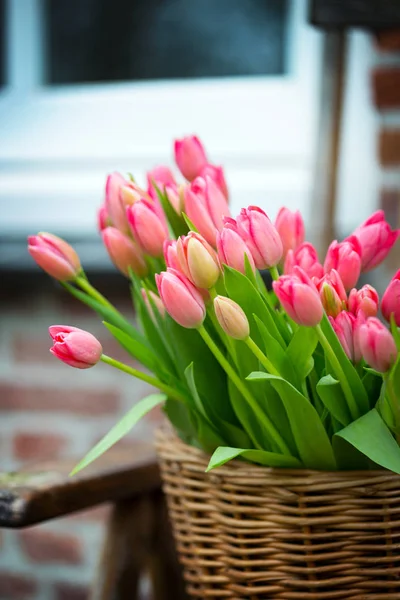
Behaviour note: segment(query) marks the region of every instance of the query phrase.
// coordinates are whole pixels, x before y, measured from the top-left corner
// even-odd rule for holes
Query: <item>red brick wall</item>
[[[58,361],[49,353],[50,341],[46,328],[52,324],[71,324],[89,330],[101,339],[106,353],[130,363],[130,359],[103,328],[98,318],[74,300],[67,301],[64,292],[31,293],[28,286],[25,293],[17,297],[5,296],[0,302],[0,471],[17,469],[26,462],[66,456],[80,457],[141,397],[150,391],[147,386],[103,364],[85,371],[74,370]],[[107,507],[99,507],[93,510],[22,531],[6,530],[0,532],[0,599],[13,600],[84,600],[93,577],[102,540]],[[158,417],[154,415],[135,429],[130,439],[149,439]],[[133,318],[133,311],[128,302],[127,288],[124,312]]]

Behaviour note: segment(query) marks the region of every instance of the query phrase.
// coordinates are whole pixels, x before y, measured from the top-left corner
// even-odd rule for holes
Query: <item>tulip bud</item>
[[[175,179],[172,172],[168,167],[164,166],[158,166],[147,173],[148,193],[154,200],[158,198],[156,190],[154,184],[159,188],[162,193],[166,185],[176,186]]]
[[[378,312],[379,298],[377,291],[371,286],[367,284],[363,286],[360,290],[353,288],[350,292],[348,302],[349,311],[357,316],[361,311],[365,317],[375,316]]]
[[[82,269],[78,255],[72,247],[66,242],[60,238],[52,234],[41,231],[38,235],[28,237],[28,251],[38,265],[48,274],[59,281],[72,281],[77,277]]]
[[[292,212],[287,207],[282,207],[278,213],[275,223],[275,226],[281,238],[283,247],[283,258],[284,260],[289,250],[295,250],[304,242],[305,232],[303,219],[299,211]]]
[[[330,244],[324,264],[324,271],[328,272],[334,269],[338,272],[343,282],[345,289],[349,290],[355,286],[360,275],[361,269],[361,256],[362,252],[361,245],[357,237],[351,236],[341,243],[334,241]]]
[[[228,336],[238,340],[245,340],[249,337],[250,333],[249,323],[246,315],[241,307],[235,302],[229,298],[222,296],[217,296],[214,300],[214,306],[215,314],[220,325],[223,330]]]
[[[180,271],[181,269],[177,253],[177,240],[165,240],[163,247],[163,252],[165,261],[167,266],[175,270]]]
[[[400,327],[400,269],[394,276],[388,286],[383,296],[381,304],[381,310],[383,316],[389,323],[392,313],[397,327]]]
[[[268,269],[277,265],[281,261],[283,250],[282,242],[279,234],[267,215],[261,208],[254,206],[249,206],[248,209],[242,209],[237,219],[237,230],[251,252],[255,265],[259,269]]]
[[[207,241],[211,246],[215,247],[217,231],[221,230],[223,226],[223,216],[229,216],[229,208],[226,199],[214,181],[208,176],[204,179],[198,176],[190,186],[186,187],[184,191],[184,201],[186,214],[193,223],[199,232]]]
[[[208,176],[215,182],[224,195],[227,201],[229,197],[228,190],[222,166],[215,166],[210,164],[206,164],[199,174],[202,178],[206,178]]]
[[[185,178],[190,181],[194,180],[200,173],[207,163],[207,159],[204,148],[198,137],[194,136],[187,136],[180,140],[175,140],[174,146],[175,158],[176,163],[179,169]]]
[[[311,243],[304,242],[295,250],[288,250],[284,264],[284,274],[286,275],[293,274],[295,266],[300,267],[309,277],[322,278],[324,271],[322,265],[319,263],[317,251]]]
[[[312,279],[320,293],[321,300],[325,310],[328,315],[335,317],[347,306],[347,295],[340,277],[336,270],[332,269],[329,273],[325,274],[321,279],[313,278]]]
[[[125,276],[129,277],[129,268],[140,277],[146,276],[148,272],[148,268],[142,253],[140,249],[133,240],[114,227],[108,227],[102,231],[103,242],[113,263]]]
[[[200,234],[190,231],[187,236],[181,236],[177,242],[177,253],[180,269],[187,278],[197,287],[205,289],[209,289],[214,286],[218,279],[220,274],[220,270],[217,256],[214,250]]]
[[[225,264],[245,274],[245,256],[246,254],[249,262],[254,272],[255,268],[254,260],[249,249],[239,234],[237,229],[237,225],[235,220],[228,217],[224,219],[224,226],[221,232],[218,232],[216,241],[219,259],[222,264]]]
[[[392,335],[384,325],[376,317],[370,317],[361,325],[359,335],[360,346],[362,354],[365,360],[371,367],[380,372],[385,372],[395,363],[397,356],[397,350],[395,342]]]
[[[168,268],[167,271],[155,275],[156,282],[159,294],[166,310],[173,319],[181,326],[187,328],[196,328],[200,327],[204,320],[206,315],[206,311],[204,301],[201,295],[194,285],[181,273],[172,269]]]
[[[105,205],[109,216],[114,226],[125,233],[129,231],[125,210],[125,208],[121,200],[120,191],[125,186],[130,186],[130,182],[117,172],[115,172],[107,177],[105,196]]]
[[[361,246],[362,272],[366,272],[376,267],[384,260],[395,243],[400,234],[400,230],[391,230],[390,226],[385,220],[384,210],[377,211],[355,230],[353,234],[359,241]]]
[[[151,291],[147,291],[142,288],[141,293],[143,299],[147,310],[151,317],[154,322],[157,322],[154,314],[153,305],[162,317],[165,315],[165,308],[163,303],[159,296]]]
[[[319,294],[314,284],[304,271],[295,265],[293,275],[282,275],[278,280],[273,282],[273,289],[284,309],[291,319],[300,325],[309,326],[315,326],[320,323],[323,316],[323,308]]]
[[[97,219],[98,229],[100,233],[107,227],[112,225],[111,218],[110,220],[105,204],[98,209],[97,215]]]
[[[54,343],[50,351],[55,356],[62,361],[70,366],[81,369],[87,369],[97,364],[102,356],[102,347],[99,341],[90,333],[80,329],[70,326],[54,325],[49,328],[50,335]]]
[[[126,209],[129,225],[134,236],[144,251],[150,255],[156,257],[162,256],[163,252],[163,245],[165,240],[169,237],[167,227],[165,221],[161,216],[154,202],[143,199]]]
[[[336,334],[348,358],[354,362],[356,359],[354,345],[354,334],[356,318],[353,314],[343,310],[335,318],[329,317],[329,319]]]

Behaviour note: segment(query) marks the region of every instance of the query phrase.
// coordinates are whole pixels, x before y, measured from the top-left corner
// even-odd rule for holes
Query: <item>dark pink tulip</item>
[[[221,264],[225,264],[245,274],[245,255],[247,255],[248,261],[254,271],[255,269],[254,260],[250,251],[246,244],[238,233],[236,221],[228,217],[224,219],[224,227],[217,235],[217,247],[219,259]]]
[[[199,175],[208,162],[204,148],[198,137],[194,136],[187,136],[180,140],[175,140],[174,146],[175,160],[180,171],[187,180],[192,181]]]
[[[395,342],[392,335],[384,325],[375,317],[370,317],[361,325],[359,335],[360,349],[365,360],[371,367],[380,372],[385,372],[395,363],[397,356],[397,350]]]
[[[400,327],[400,269],[394,276],[388,286],[383,296],[381,304],[381,308],[382,314],[386,320],[390,322],[390,318],[392,313],[397,327]]]
[[[206,164],[199,174],[201,177],[206,178],[208,175],[217,184],[219,188],[222,192],[228,201],[229,195],[227,185],[224,174],[223,168],[220,166],[215,166],[210,164]]]
[[[60,281],[70,281],[74,280],[82,269],[78,255],[72,247],[66,242],[60,238],[52,234],[45,232],[40,232],[39,234],[28,237],[28,251],[37,264],[48,274],[52,277]]]
[[[126,209],[128,221],[135,240],[136,240],[144,251],[148,254],[155,257],[159,257],[163,255],[163,246],[164,242],[169,236],[167,226],[165,220],[161,215],[155,202],[142,199]]]
[[[309,326],[315,326],[320,323],[323,316],[323,308],[319,294],[315,286],[311,280],[303,270],[296,266],[292,275],[282,275],[278,280],[273,282],[273,289],[284,309],[291,319],[300,325]]]
[[[113,225],[109,216],[105,205],[102,205],[98,210],[97,215],[97,219],[98,229],[100,233],[107,227]]]
[[[81,369],[86,369],[92,367],[98,363],[102,355],[102,347],[99,341],[90,333],[74,327],[59,325],[54,325],[49,328],[49,332],[53,342],[53,347],[49,350],[57,358],[70,366]]]
[[[140,277],[144,277],[148,272],[148,268],[143,255],[142,251],[132,239],[114,227],[108,227],[102,231],[103,242],[113,263],[125,276],[129,277],[129,268]]]
[[[350,292],[348,302],[349,311],[353,313],[356,317],[361,312],[367,317],[375,316],[377,314],[379,305],[379,297],[377,291],[370,285],[366,284],[359,290],[353,288]]]
[[[249,206],[247,209],[243,208],[240,213],[237,219],[237,230],[251,252],[255,264],[258,269],[268,269],[277,265],[281,261],[283,250],[282,242],[278,232],[265,212],[261,208],[254,206]]]
[[[378,266],[386,257],[395,243],[400,234],[400,230],[392,230],[390,226],[385,220],[385,215],[383,210],[378,210],[354,231],[353,235],[359,240],[362,251],[362,264],[361,268],[364,273]]]
[[[317,251],[311,243],[307,242],[303,242],[296,250],[288,250],[284,264],[284,274],[288,275],[294,272],[295,266],[299,266],[310,278],[315,277],[319,279],[323,276],[324,272],[322,265],[319,263]]]
[[[275,226],[281,238],[283,247],[283,260],[284,260],[289,250],[296,250],[304,241],[305,235],[305,231],[303,219],[299,211],[292,212],[287,207],[282,207],[279,212],[275,221]]]
[[[338,272],[343,282],[345,289],[349,290],[355,286],[360,275],[361,269],[361,260],[362,250],[360,242],[356,236],[351,236],[343,242],[339,243],[335,240],[330,244],[324,264],[324,271],[328,272],[334,269]]]
[[[218,231],[222,229],[224,216],[229,216],[229,208],[225,197],[214,181],[208,176],[204,179],[198,176],[192,183],[192,184],[184,189],[184,197],[185,211],[187,215],[199,232],[207,241],[211,246],[215,247],[216,243],[216,235]]]
[[[155,275],[156,282],[160,297],[167,312],[177,323],[186,328],[198,328],[204,321],[206,314],[205,304],[202,296],[196,288],[181,272],[168,268],[167,271]]]

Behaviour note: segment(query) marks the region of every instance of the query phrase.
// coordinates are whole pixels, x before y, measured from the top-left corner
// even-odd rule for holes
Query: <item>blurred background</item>
[[[225,166],[234,216],[243,205],[259,204],[273,219],[281,205],[303,211],[308,239],[324,250],[326,228],[342,239],[372,212],[383,207],[392,226],[399,226],[400,186],[400,97],[400,34],[395,32],[377,37],[368,31],[350,31],[343,53],[343,106],[339,130],[339,157],[334,204],[328,199],[326,140],[333,114],[328,90],[335,75],[335,56],[330,60],[324,32],[309,24],[307,0],[0,0],[0,470],[8,471],[28,462],[83,455],[135,401],[148,392],[144,387],[105,367],[76,373],[50,357],[47,327],[55,323],[73,324],[100,336],[108,355],[127,358],[103,332],[97,318],[65,294],[38,270],[26,251],[26,235],[44,229],[66,238],[78,251],[91,280],[123,310],[134,318],[125,279],[114,271],[97,235],[95,211],[103,201],[106,174],[114,170],[133,173],[139,183],[145,183],[145,171],[159,164],[172,165],[173,138],[195,133],[203,140],[212,162]],[[84,600],[91,579],[107,511],[103,508],[22,532],[5,531],[0,534],[0,598],[27,598],[49,600]],[[382,292],[398,263],[398,249],[372,281]],[[160,417],[154,414],[138,426],[128,444],[149,438]]]

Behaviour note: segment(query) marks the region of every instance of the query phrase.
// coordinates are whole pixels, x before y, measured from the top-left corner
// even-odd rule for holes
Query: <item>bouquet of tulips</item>
[[[392,278],[380,302],[376,290],[369,285],[357,288],[358,277],[383,262],[400,233],[392,230],[379,210],[342,242],[332,241],[322,265],[312,244],[304,241],[304,225],[300,213],[281,208],[274,225],[262,209],[254,206],[243,209],[235,220],[230,214],[227,187],[222,168],[209,163],[203,146],[196,136],[175,141],[175,161],[186,182],[178,183],[168,167],[158,167],[147,174],[147,190],[139,186],[133,178],[114,173],[107,178],[104,205],[100,208],[98,222],[103,241],[115,266],[129,279],[139,327],[118,312],[112,304],[91,285],[73,248],[66,242],[48,232],[29,237],[29,252],[39,266],[63,285],[72,295],[92,308],[102,317],[105,327],[144,368],[139,370],[105,355],[98,340],[89,333],[70,326],[52,326],[49,330],[54,344],[50,351],[67,365],[85,370],[101,361],[154,386],[160,391],[140,400],[76,467],[74,473],[90,463],[128,432],[141,417],[160,404],[181,439],[211,454],[209,470],[236,457],[270,467],[310,468],[322,470],[384,468],[400,473],[400,271]],[[269,270],[273,281],[271,290],[267,288],[259,270]],[[379,307],[388,327],[376,317]]]

